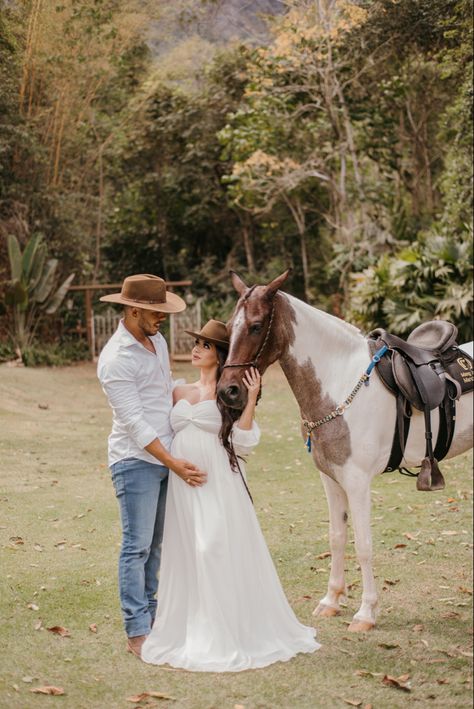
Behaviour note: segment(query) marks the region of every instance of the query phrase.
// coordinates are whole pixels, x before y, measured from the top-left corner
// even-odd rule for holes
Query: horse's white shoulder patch
[[[460,345],[459,346],[460,351],[461,350],[472,358],[474,355],[473,356],[474,348],[474,344],[472,341],[468,343],[464,343]]]

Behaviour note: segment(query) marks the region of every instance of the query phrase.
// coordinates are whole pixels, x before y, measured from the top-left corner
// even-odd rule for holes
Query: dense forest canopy
[[[153,272],[171,279],[192,278],[195,292],[221,303],[230,292],[227,271],[233,267],[251,280],[268,278],[292,266],[291,291],[312,303],[369,328],[380,324],[404,334],[421,321],[438,316],[454,320],[468,338],[472,313],[472,14],[469,0],[309,0],[249,2],[181,0],[175,3],[128,0],[0,1],[0,280],[8,281],[7,234],[14,234],[21,245],[40,233],[66,275],[74,270],[77,282],[113,282],[134,271]]]

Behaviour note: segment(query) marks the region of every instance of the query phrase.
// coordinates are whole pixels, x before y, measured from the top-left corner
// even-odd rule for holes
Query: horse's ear
[[[265,295],[268,297],[272,297],[281,287],[286,280],[291,271],[291,267],[283,273],[272,281],[267,285]]]
[[[232,283],[235,289],[238,293],[241,296],[247,288],[246,284],[243,281],[238,275],[237,273],[231,270],[230,272],[231,278]]]

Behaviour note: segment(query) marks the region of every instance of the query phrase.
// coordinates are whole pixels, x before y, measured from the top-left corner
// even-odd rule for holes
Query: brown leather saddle
[[[457,327],[448,321],[436,320],[422,324],[413,330],[406,341],[381,329],[376,329],[369,334],[369,347],[372,354],[385,344],[388,348],[388,354],[379,361],[377,371],[384,384],[397,397],[397,421],[390,459],[384,472],[389,472],[397,468],[409,475],[405,468],[400,468],[408,436],[412,407],[424,412],[426,450],[417,479],[417,489],[425,491],[444,489],[445,485],[444,479],[438,465],[438,459],[442,459],[448,452],[454,434],[455,416],[455,402],[465,391],[452,368],[453,362],[461,355],[468,357],[459,350],[456,343]],[[439,408],[440,424],[436,446],[433,450],[431,426],[431,410]]]

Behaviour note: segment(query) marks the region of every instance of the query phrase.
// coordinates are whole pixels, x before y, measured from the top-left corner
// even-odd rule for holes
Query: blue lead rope
[[[330,414],[315,422],[303,420],[303,424],[307,431],[306,447],[309,454],[311,452],[312,448],[311,434],[315,428],[334,419],[338,416],[343,414],[346,408],[351,404],[353,399],[362,385],[368,386],[370,382],[370,375],[375,367],[388,350],[387,346],[383,345],[373,356],[369,365],[357,384],[349,396],[343,404],[339,406]]]
[[[369,378],[375,366],[377,365],[388,350],[388,347],[384,344],[373,356],[371,361],[366,371],[367,375]],[[368,378],[365,382],[365,385],[368,386],[370,382]]]

